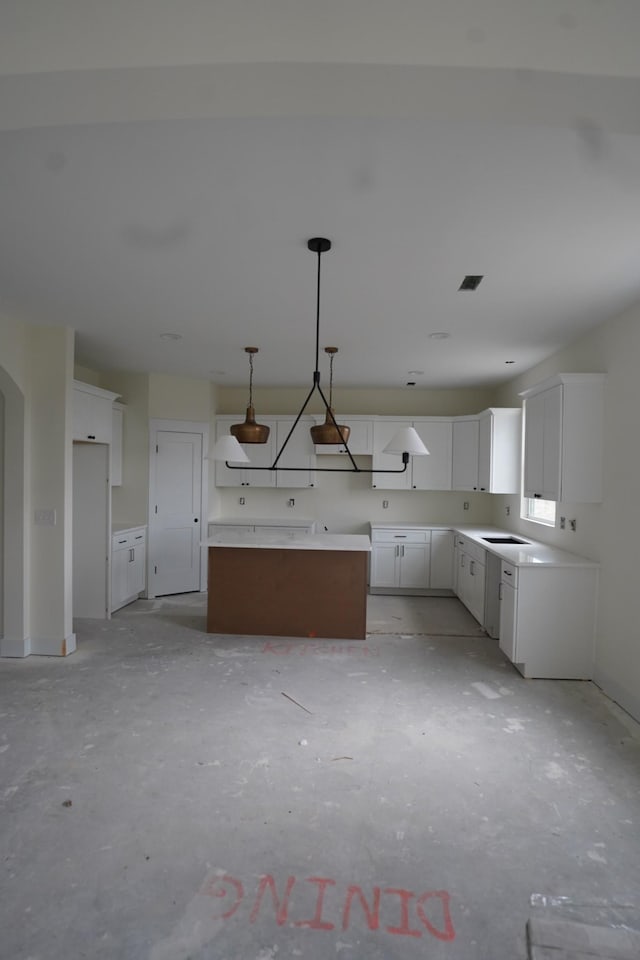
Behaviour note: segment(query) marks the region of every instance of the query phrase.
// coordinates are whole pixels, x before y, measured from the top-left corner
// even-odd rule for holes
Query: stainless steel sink
[[[483,537],[482,539],[488,542],[496,544],[527,544],[530,542],[511,536],[497,536],[493,537]]]

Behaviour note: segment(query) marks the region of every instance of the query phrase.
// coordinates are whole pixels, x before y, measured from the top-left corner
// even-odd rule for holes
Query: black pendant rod
[[[403,468],[393,469],[377,470],[362,468],[357,465],[336,421],[330,405],[325,396],[320,386],[319,357],[320,297],[321,254],[331,249],[331,241],[326,238],[316,237],[308,240],[307,245],[309,250],[317,254],[317,294],[316,319],[315,369],[313,375],[313,384],[306,398],[273,463],[270,467],[254,467],[243,465],[234,465],[227,461],[226,465],[228,469],[249,470],[265,470],[298,472],[303,468],[278,466],[280,459],[300,419],[304,413],[313,393],[317,390],[324,404],[325,409],[343,441],[351,466],[347,468],[313,468],[317,472],[335,472],[399,474],[406,472],[409,460],[409,453],[403,452],[402,456]]]

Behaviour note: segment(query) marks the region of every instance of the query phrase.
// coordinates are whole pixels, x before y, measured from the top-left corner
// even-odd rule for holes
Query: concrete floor
[[[281,960],[287,958],[522,960],[527,956],[525,929],[528,918],[550,915],[640,928],[640,745],[637,725],[588,682],[524,681],[455,599],[371,597],[367,641],[290,641],[206,635],[203,597],[138,602],[118,612],[110,622],[78,621],[78,652],[68,659],[1,660],[0,792],[3,881],[0,902],[0,957],[15,960],[143,958],[149,960]]]

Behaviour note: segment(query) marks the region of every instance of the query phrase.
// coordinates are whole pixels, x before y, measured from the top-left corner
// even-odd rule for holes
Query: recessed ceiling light
[[[405,386],[412,387],[416,385],[416,382],[414,381],[408,381]]]
[[[508,365],[515,364],[516,361],[514,360],[508,360],[504,362]]]
[[[420,376],[424,375],[424,371],[420,370],[411,370],[407,372],[410,377],[416,376]]]
[[[178,341],[182,339],[182,335],[176,333],[172,333],[164,333],[160,335],[160,339],[171,341]]]
[[[430,339],[438,340],[442,340],[449,339],[451,335],[446,332],[434,332],[429,334]]]

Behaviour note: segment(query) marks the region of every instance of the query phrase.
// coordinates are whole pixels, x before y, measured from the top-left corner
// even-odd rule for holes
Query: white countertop
[[[302,550],[340,551],[370,552],[371,548],[370,538],[365,535],[333,534],[293,534],[289,537],[285,534],[271,534],[263,530],[255,533],[227,533],[221,532],[209,538],[200,544],[205,547],[226,547],[256,549],[279,549]]]
[[[571,566],[590,567],[600,566],[597,562],[532,539],[521,534],[490,526],[480,526],[463,524],[451,527],[489,552],[519,567],[532,566],[532,567],[545,566],[567,567]],[[496,544],[486,542],[485,537],[501,535],[513,536],[527,542],[522,544]]]
[[[484,526],[469,524],[443,524],[402,521],[398,522],[387,522],[371,521],[370,525],[372,529],[415,529],[450,530],[460,533],[492,554],[517,566],[550,566],[565,567],[569,566],[594,567],[600,566],[597,562],[553,546],[548,545],[522,534],[488,525]],[[489,543],[483,538],[489,536],[512,536],[527,542],[522,544],[499,544]]]
[[[424,523],[413,521],[387,522],[386,521],[370,521],[370,527],[377,529],[418,529],[441,530],[451,530],[456,529],[455,525],[448,523]]]

